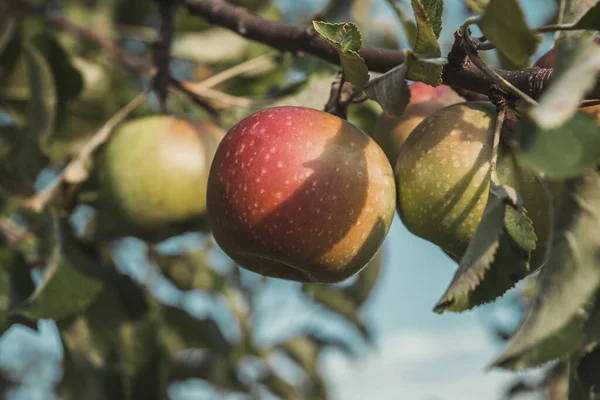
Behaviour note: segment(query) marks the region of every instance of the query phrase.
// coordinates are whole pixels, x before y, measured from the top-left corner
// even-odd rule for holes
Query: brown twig
[[[153,81],[153,88],[157,95],[162,112],[166,112],[166,104],[170,82],[170,72],[171,50],[172,42],[174,34],[174,23],[175,5],[173,0],[157,0],[161,21],[159,31],[159,36],[154,48],[154,61],[157,71]]]
[[[233,5],[223,0],[181,0],[186,4],[190,12],[203,18],[211,23],[231,30],[246,38],[266,44],[278,50],[296,53],[307,53],[321,58],[333,63],[339,64],[339,57],[335,49],[324,40],[311,28],[290,25],[270,20],[251,13],[244,9]],[[444,84],[458,87],[485,95],[489,95],[489,90],[495,85],[495,81],[470,62],[464,62],[464,58],[452,53],[448,55],[449,63],[444,67],[442,79]],[[551,70],[545,70],[536,67],[513,71],[493,69],[494,74],[503,79],[520,91],[532,98],[537,99],[550,82]],[[404,51],[385,49],[363,45],[360,52],[370,71],[385,72],[404,62]],[[588,98],[600,98],[600,83],[595,90],[588,94]]]

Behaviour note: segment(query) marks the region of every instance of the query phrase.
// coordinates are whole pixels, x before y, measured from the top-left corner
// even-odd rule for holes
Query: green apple
[[[394,165],[401,147],[415,127],[428,116],[434,112],[446,106],[465,101],[453,89],[445,85],[441,85],[437,87],[430,86],[420,82],[416,82],[410,85],[411,96],[411,100],[401,116],[393,116],[384,112],[380,114],[377,120],[373,136],[374,140],[381,146],[392,165]]]
[[[182,232],[180,228],[196,221],[204,215],[206,210],[206,191],[209,169],[218,144],[224,135],[223,131],[215,125],[206,122],[183,119],[171,116],[160,115],[135,119],[121,125],[113,134],[107,145],[99,153],[97,161],[99,230],[106,234],[137,236],[141,238],[163,238]]]
[[[400,151],[395,170],[397,185],[397,207],[400,218],[412,233],[439,246],[454,259],[461,258],[473,236],[482,216],[488,198],[490,181],[490,164],[492,153],[493,132],[497,115],[495,106],[487,102],[467,102],[446,107],[426,118],[411,134]],[[513,154],[502,142],[499,151],[497,171],[500,182],[516,189],[522,198],[538,237],[537,246],[532,255],[532,264],[539,263],[543,258],[548,237],[549,217],[549,203],[541,183],[535,176],[519,167]]]

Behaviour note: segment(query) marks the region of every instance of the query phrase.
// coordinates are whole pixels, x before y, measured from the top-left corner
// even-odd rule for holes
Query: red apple
[[[373,257],[383,242],[392,220],[395,204],[395,183],[392,169],[383,152],[373,140],[351,123],[324,112],[302,107],[274,107],[256,113],[242,120],[229,131],[217,150],[209,175],[207,201],[209,221],[216,241],[228,255],[242,267],[264,275],[303,282],[339,282],[361,270]]]
[[[386,113],[382,113],[377,120],[373,137],[375,141],[379,144],[386,154],[390,163],[394,166],[401,147],[410,134],[421,121],[434,112],[446,106],[465,101],[450,86],[442,85],[435,87],[420,82],[416,82],[410,85],[411,97],[410,102],[404,112],[401,116],[393,116]]]

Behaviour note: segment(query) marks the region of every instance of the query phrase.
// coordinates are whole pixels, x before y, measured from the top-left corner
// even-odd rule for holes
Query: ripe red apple
[[[490,179],[490,166],[494,125],[497,116],[495,106],[486,102],[467,102],[446,107],[428,117],[415,129],[401,149],[395,171],[397,182],[397,204],[399,216],[409,230],[418,236],[438,245],[452,257],[457,260],[461,258],[473,236],[481,218],[488,198]],[[538,237],[537,246],[532,255],[532,263],[536,268],[543,259],[548,238],[549,216],[549,205],[541,182],[530,173],[519,168],[513,155],[505,144],[500,145],[497,170],[500,182],[516,189],[522,198]]]
[[[206,191],[209,169],[218,144],[225,134],[220,128],[207,122],[183,119],[171,116],[161,115],[141,118],[127,122],[118,127],[97,157],[99,231],[104,235],[131,235],[150,240],[159,240],[185,231],[184,227],[193,226],[206,212]]]
[[[386,154],[392,166],[395,165],[400,148],[417,125],[426,117],[436,111],[446,106],[465,101],[450,86],[442,85],[435,87],[419,82],[416,82],[410,85],[411,97],[410,102],[401,116],[393,116],[384,112],[377,119],[373,136],[374,140],[379,144]]]
[[[216,241],[228,255],[242,267],[267,276],[306,282],[339,282],[361,270],[373,257],[384,240],[392,220],[395,206],[395,187],[392,169],[383,152],[373,140],[349,122],[324,112],[304,107],[274,107],[256,113],[242,120],[229,131],[219,146],[210,171],[207,199],[209,221]]]

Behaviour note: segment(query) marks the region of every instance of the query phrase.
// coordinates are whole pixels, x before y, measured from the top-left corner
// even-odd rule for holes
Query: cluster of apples
[[[339,282],[357,273],[373,258],[387,235],[395,209],[410,232],[439,246],[456,261],[463,255],[478,225],[488,198],[493,132],[497,113],[490,102],[467,102],[447,86],[431,87],[421,83],[413,83],[411,102],[401,117],[380,116],[372,138],[348,121],[321,111],[300,107],[274,107],[257,112],[240,121],[226,134],[214,124],[168,116],[147,117],[124,123],[98,156],[98,171],[100,192],[99,213],[104,224],[102,231],[112,234],[133,235],[149,240],[160,240],[192,228],[207,216],[215,240],[230,257],[242,267],[267,276],[304,282]],[[547,241],[548,209],[541,184],[536,177],[518,167],[511,151],[501,143],[497,169],[500,182],[518,189],[538,235],[538,245],[532,257],[540,261]]]

